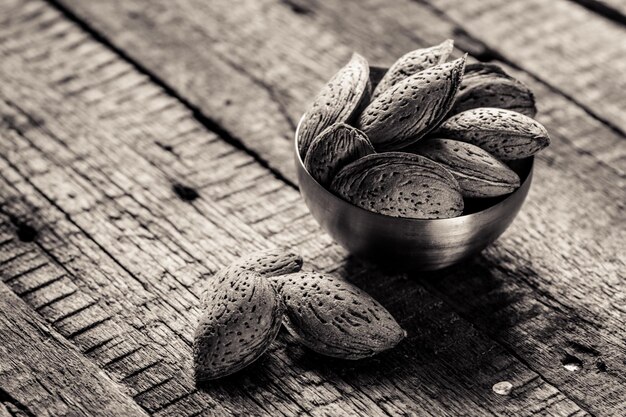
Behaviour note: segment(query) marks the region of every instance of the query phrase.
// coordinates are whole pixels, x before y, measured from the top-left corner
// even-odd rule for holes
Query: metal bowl
[[[312,215],[323,229],[329,233],[336,241],[357,257],[398,268],[408,270],[435,270],[449,266],[478,253],[498,238],[512,222],[525,200],[532,180],[533,157],[517,161],[510,166],[520,176],[521,186],[512,193],[504,197],[466,201],[466,213],[456,218],[429,220],[391,217],[366,210],[349,203],[323,187],[307,172],[298,151],[299,124],[296,131],[294,148],[296,168],[301,194]]]

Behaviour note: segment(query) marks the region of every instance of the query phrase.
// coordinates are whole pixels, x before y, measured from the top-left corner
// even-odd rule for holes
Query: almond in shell
[[[372,96],[373,100],[383,92],[408,77],[433,66],[444,63],[448,58],[453,49],[453,41],[449,39],[441,43],[432,47],[414,50],[404,55],[395,62],[389,69],[376,87]]]
[[[504,160],[522,159],[533,155],[549,145],[550,139],[544,126],[535,120],[522,114],[509,110],[494,108],[478,108],[465,111],[449,118],[437,129],[437,136],[458,140],[476,145],[480,147],[499,159]]]
[[[230,265],[230,268],[238,268],[245,269],[256,272],[263,276],[273,276],[287,274],[297,272],[302,268],[303,260],[300,254],[284,248],[275,248],[255,252],[245,255]]]
[[[357,121],[356,126],[366,134],[377,151],[383,151],[396,150],[411,145],[437,126],[450,109],[462,78],[465,62],[465,57],[450,62],[434,66],[404,79],[382,93],[367,106]]]
[[[331,126],[319,135],[312,143],[308,150],[304,163],[306,169],[317,182],[324,186],[328,186],[338,171],[346,165],[357,160],[362,157],[369,154],[376,153],[365,134],[357,129],[343,123],[339,123]]]
[[[389,216],[426,219],[446,218],[459,216],[463,211],[464,205],[459,185],[451,173],[441,165],[422,156],[403,152],[387,152],[366,156],[344,167],[331,183],[331,190],[344,199],[364,209]]]
[[[211,281],[212,286],[216,282],[220,284],[231,279],[243,270],[252,271],[266,277],[292,273],[300,271],[303,264],[303,259],[298,253],[284,248],[276,248],[252,252],[242,256],[218,272]],[[202,305],[206,306],[211,293],[211,286],[204,291],[201,297]]]
[[[534,117],[537,111],[533,93],[526,85],[510,76],[498,65],[486,63],[474,63],[466,66],[465,73],[450,114],[456,114],[472,108],[487,107],[501,108],[515,111],[530,117]]]
[[[216,279],[209,291],[206,303],[194,335],[193,350],[196,380],[200,381],[217,379],[234,373],[249,365],[256,360],[265,352],[280,330],[284,308],[280,297],[270,282],[255,271],[244,269],[233,269],[219,283]]]
[[[304,345],[321,354],[338,358],[354,360],[365,358],[394,347],[405,337],[406,333],[387,310],[369,295],[355,286],[343,280],[324,274],[308,272],[301,272],[271,278],[283,300],[285,307],[284,325],[291,334]]]
[[[367,60],[360,55],[355,53],[349,63],[337,72],[318,94],[310,108],[303,116],[298,131],[298,150],[303,160],[312,141],[323,131],[334,123],[343,122],[350,122],[361,109],[361,105],[371,93],[369,79],[369,66]]]
[[[468,143],[447,139],[426,139],[411,147],[411,151],[424,156],[442,165],[451,172],[458,182],[461,189],[461,194],[465,197],[494,197],[510,193],[520,186],[519,176],[507,166],[479,147]]]

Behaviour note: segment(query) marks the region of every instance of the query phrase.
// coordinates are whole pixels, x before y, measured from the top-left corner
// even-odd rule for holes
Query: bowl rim
[[[300,155],[298,144],[300,128],[306,114],[305,112],[300,119],[296,128],[294,142],[294,147],[295,157],[299,165],[300,170],[304,172],[315,184],[320,189],[334,201],[336,201],[340,204],[346,204],[368,216],[378,217],[383,221],[394,221],[406,223],[406,222],[418,224],[447,223],[464,223],[478,217],[484,216],[492,211],[497,211],[500,206],[505,204],[510,199],[511,199],[531,180],[534,166],[534,155],[521,160],[528,161],[528,172],[518,188],[505,197],[504,199],[489,207],[479,211],[449,218],[431,219],[425,219],[402,217],[396,217],[370,211],[360,207],[339,197],[323,186],[308,172]]]

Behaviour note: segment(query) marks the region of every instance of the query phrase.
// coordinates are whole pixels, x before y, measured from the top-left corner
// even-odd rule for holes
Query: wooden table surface
[[[626,162],[626,5],[622,0],[480,1],[446,0],[176,0],[0,0],[0,279],[0,416],[154,415],[163,416],[229,415],[314,416],[370,415],[493,415],[626,416],[626,230],[624,173]],[[552,145],[538,157],[531,193],[515,222],[498,241],[470,262],[435,273],[388,273],[350,256],[317,226],[298,194],[292,157],[292,140],[297,120],[318,89],[356,50],[381,66],[408,51],[448,39],[455,38],[455,57],[467,51],[476,59],[497,62],[536,91],[540,120],[552,135]],[[283,332],[260,362],[230,378],[197,386],[192,377],[190,345],[199,310],[198,296],[211,275],[244,252],[281,245],[299,250],[310,267],[339,274],[374,295],[409,332],[398,348],[363,362],[329,360],[304,350]],[[491,386],[505,380],[514,386],[509,395],[496,395]]]

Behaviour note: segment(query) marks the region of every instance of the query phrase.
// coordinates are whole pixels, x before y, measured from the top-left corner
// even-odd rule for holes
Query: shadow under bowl
[[[403,270],[436,270],[455,264],[478,253],[498,238],[512,222],[522,206],[531,185],[534,157],[514,161],[509,165],[520,176],[521,186],[510,194],[496,198],[466,200],[466,211],[459,217],[444,219],[419,219],[392,217],[365,210],[342,199],[323,187],[307,172],[298,151],[299,123],[295,138],[295,163],[301,194],[310,212],[322,228],[337,242],[354,255],[365,260]]]

